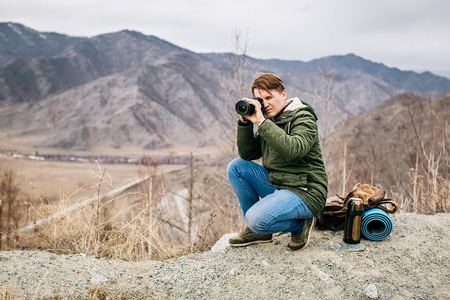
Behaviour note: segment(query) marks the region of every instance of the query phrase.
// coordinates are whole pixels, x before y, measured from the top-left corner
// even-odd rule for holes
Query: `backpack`
[[[399,210],[399,205],[390,198],[385,198],[385,190],[381,190],[373,186],[366,184],[357,183],[345,197],[336,194],[336,197],[328,198],[325,206],[321,212],[317,217],[317,221],[316,226],[322,230],[327,229],[336,231],[344,229],[345,217],[348,203],[351,198],[359,198],[363,200],[364,206],[364,212],[374,207],[381,209],[387,213],[392,214]]]

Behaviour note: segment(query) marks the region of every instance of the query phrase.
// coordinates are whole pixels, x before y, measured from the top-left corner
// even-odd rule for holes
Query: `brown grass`
[[[207,250],[225,233],[231,230],[238,230],[242,225],[241,213],[229,187],[223,183],[226,179],[223,173],[225,168],[221,166],[195,166],[195,172],[191,172],[188,168],[166,174],[156,165],[136,167],[137,177],[148,177],[149,179],[116,195],[110,174],[98,164],[97,170],[92,169],[88,172],[97,182],[90,187],[91,197],[79,197],[76,191],[70,194],[60,194],[60,201],[52,203],[40,200],[28,209],[27,221],[33,224],[67,210],[75,205],[80,205],[78,209],[70,211],[36,226],[26,231],[16,230],[11,239],[3,249],[41,249],[58,253],[84,253],[95,256],[114,259],[137,260],[151,259],[162,260],[182,254]],[[193,190],[190,203],[187,198],[181,199],[190,215],[190,230],[186,228],[174,200],[174,195],[186,186]],[[169,181],[179,181],[170,188],[165,183]]]
[[[137,260],[144,259],[163,259],[181,251],[173,240],[168,240],[163,232],[167,230],[164,225],[169,223],[170,215],[165,212],[161,204],[164,199],[164,194],[159,200],[153,195],[158,187],[165,189],[155,176],[148,181],[155,188],[142,191],[139,186],[131,188],[118,195],[114,194],[114,187],[110,177],[107,172],[99,167],[97,173],[98,183],[92,187],[94,194],[91,202],[54,219],[35,227],[32,231],[20,233],[15,246],[33,249],[42,249],[59,253],[84,253],[101,257],[117,259]],[[67,196],[62,194],[59,203],[51,204],[41,203],[33,208],[31,220],[38,220],[47,218],[72,206],[77,193]],[[79,197],[75,204],[82,204],[87,200]],[[170,233],[174,240],[178,238],[178,234]]]

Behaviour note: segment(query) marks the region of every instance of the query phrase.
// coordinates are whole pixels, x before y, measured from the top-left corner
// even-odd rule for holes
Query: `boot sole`
[[[230,244],[232,243],[228,244],[232,247],[241,247],[255,244],[268,243],[272,242],[272,238],[271,240],[261,240],[253,241],[245,243],[239,244]]]

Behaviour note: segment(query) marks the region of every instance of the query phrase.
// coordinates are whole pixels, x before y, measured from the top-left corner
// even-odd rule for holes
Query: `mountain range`
[[[196,53],[167,42],[157,37],[127,30],[90,37],[72,37],[55,33],[39,32],[16,23],[0,23],[0,130],[3,141],[0,150],[12,149],[18,145],[25,145],[33,149],[48,149],[82,151],[125,149],[157,150],[190,147],[202,148],[212,144],[210,132],[218,133],[231,123],[222,122],[233,109],[239,94],[233,88],[233,67],[230,61],[239,57],[231,53]],[[251,77],[260,72],[277,73],[285,82],[289,96],[297,96],[316,107],[321,122],[328,118],[338,120],[344,116],[353,116],[372,109],[393,96],[405,92],[415,93],[433,99],[450,91],[450,80],[428,72],[420,73],[400,70],[366,60],[353,54],[315,59],[309,62],[277,60],[264,60],[245,56],[249,64],[245,72]]]

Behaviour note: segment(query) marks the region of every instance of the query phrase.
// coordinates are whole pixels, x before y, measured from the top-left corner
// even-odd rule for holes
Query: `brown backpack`
[[[390,198],[385,198],[385,190],[381,190],[371,185],[357,183],[349,193],[344,197],[336,194],[336,197],[332,197],[328,199],[324,208],[321,213],[317,217],[317,221],[316,225],[319,229],[340,230],[344,228],[345,217],[348,203],[351,198],[359,198],[363,200],[364,206],[364,211],[375,207],[381,209],[386,212],[392,214],[398,211],[399,205]]]

